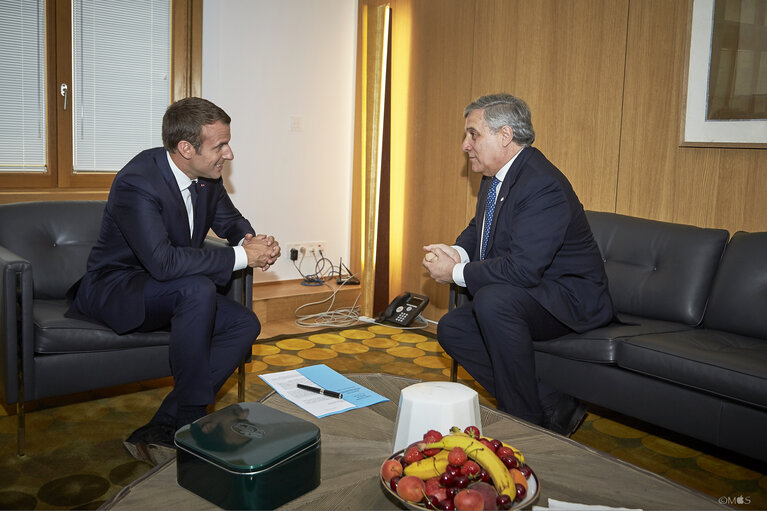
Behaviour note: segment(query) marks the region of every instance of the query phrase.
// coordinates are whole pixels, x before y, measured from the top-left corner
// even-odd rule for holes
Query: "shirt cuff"
[[[461,258],[461,262],[466,263],[470,261],[470,258],[468,254],[464,248],[458,245],[453,245],[452,248],[456,249],[459,254]]]
[[[463,272],[464,274],[464,268],[467,263],[458,263],[453,267],[452,276],[453,280],[455,284],[461,287],[467,287],[465,282]]]
[[[234,251],[235,257],[235,261],[233,269],[233,272],[247,267],[247,255],[243,246],[239,245],[232,247]]]
[[[453,282],[457,285],[461,287],[466,287],[464,276],[464,268],[470,259],[466,250],[462,247],[458,245],[453,245],[452,248],[456,249],[460,256],[461,262],[456,264],[453,268],[452,275]]]

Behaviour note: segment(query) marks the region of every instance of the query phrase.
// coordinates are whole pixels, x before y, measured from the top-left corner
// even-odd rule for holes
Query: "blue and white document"
[[[279,394],[318,418],[372,405],[388,399],[352,381],[323,364],[293,370],[260,375],[261,378]],[[332,397],[301,389],[296,386],[299,384],[340,393],[342,398]]]

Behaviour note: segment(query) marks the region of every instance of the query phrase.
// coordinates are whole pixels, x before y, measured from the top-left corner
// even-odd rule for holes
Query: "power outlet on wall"
[[[325,252],[326,241],[314,241],[310,242],[295,242],[287,244],[287,253],[290,254],[292,249],[296,249],[299,261],[303,257],[313,257],[312,250],[317,258],[321,257],[319,251]]]

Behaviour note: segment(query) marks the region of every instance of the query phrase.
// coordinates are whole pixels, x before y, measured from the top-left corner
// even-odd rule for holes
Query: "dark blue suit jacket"
[[[502,183],[497,199],[485,260],[479,260],[482,225],[491,178],[485,176],[481,183],[475,216],[456,241],[470,256],[470,262],[464,267],[464,276],[469,293],[473,294],[485,285],[504,283],[526,288],[541,305],[564,324],[576,331],[582,332],[608,323],[614,315],[602,258],[589,226],[582,206],[566,177],[535,148],[525,147],[514,161]]]
[[[221,180],[200,179],[195,210],[194,233],[190,238],[188,217],[183,199],[168,162],[164,147],[142,151],[117,173],[110,191],[98,239],[89,256],[86,275],[69,291],[74,297],[71,315],[81,314],[106,324],[118,333],[125,333],[140,326],[144,320],[144,284],[149,277],[159,281],[167,281],[186,276],[200,275],[209,277],[216,285],[225,285],[231,277],[235,259],[232,248],[202,246],[209,229],[234,246],[248,233],[256,234],[251,225],[233,205]]]

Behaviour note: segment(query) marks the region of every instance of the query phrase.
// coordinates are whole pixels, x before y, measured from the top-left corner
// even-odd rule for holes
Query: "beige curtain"
[[[362,272],[361,280],[362,288],[361,315],[372,316],[379,198],[379,191],[384,104],[389,21],[389,2],[360,0],[360,13],[358,31],[358,61],[355,157],[355,195],[352,208],[353,215],[352,228],[352,243],[359,243],[352,247],[352,261],[358,254]]]

